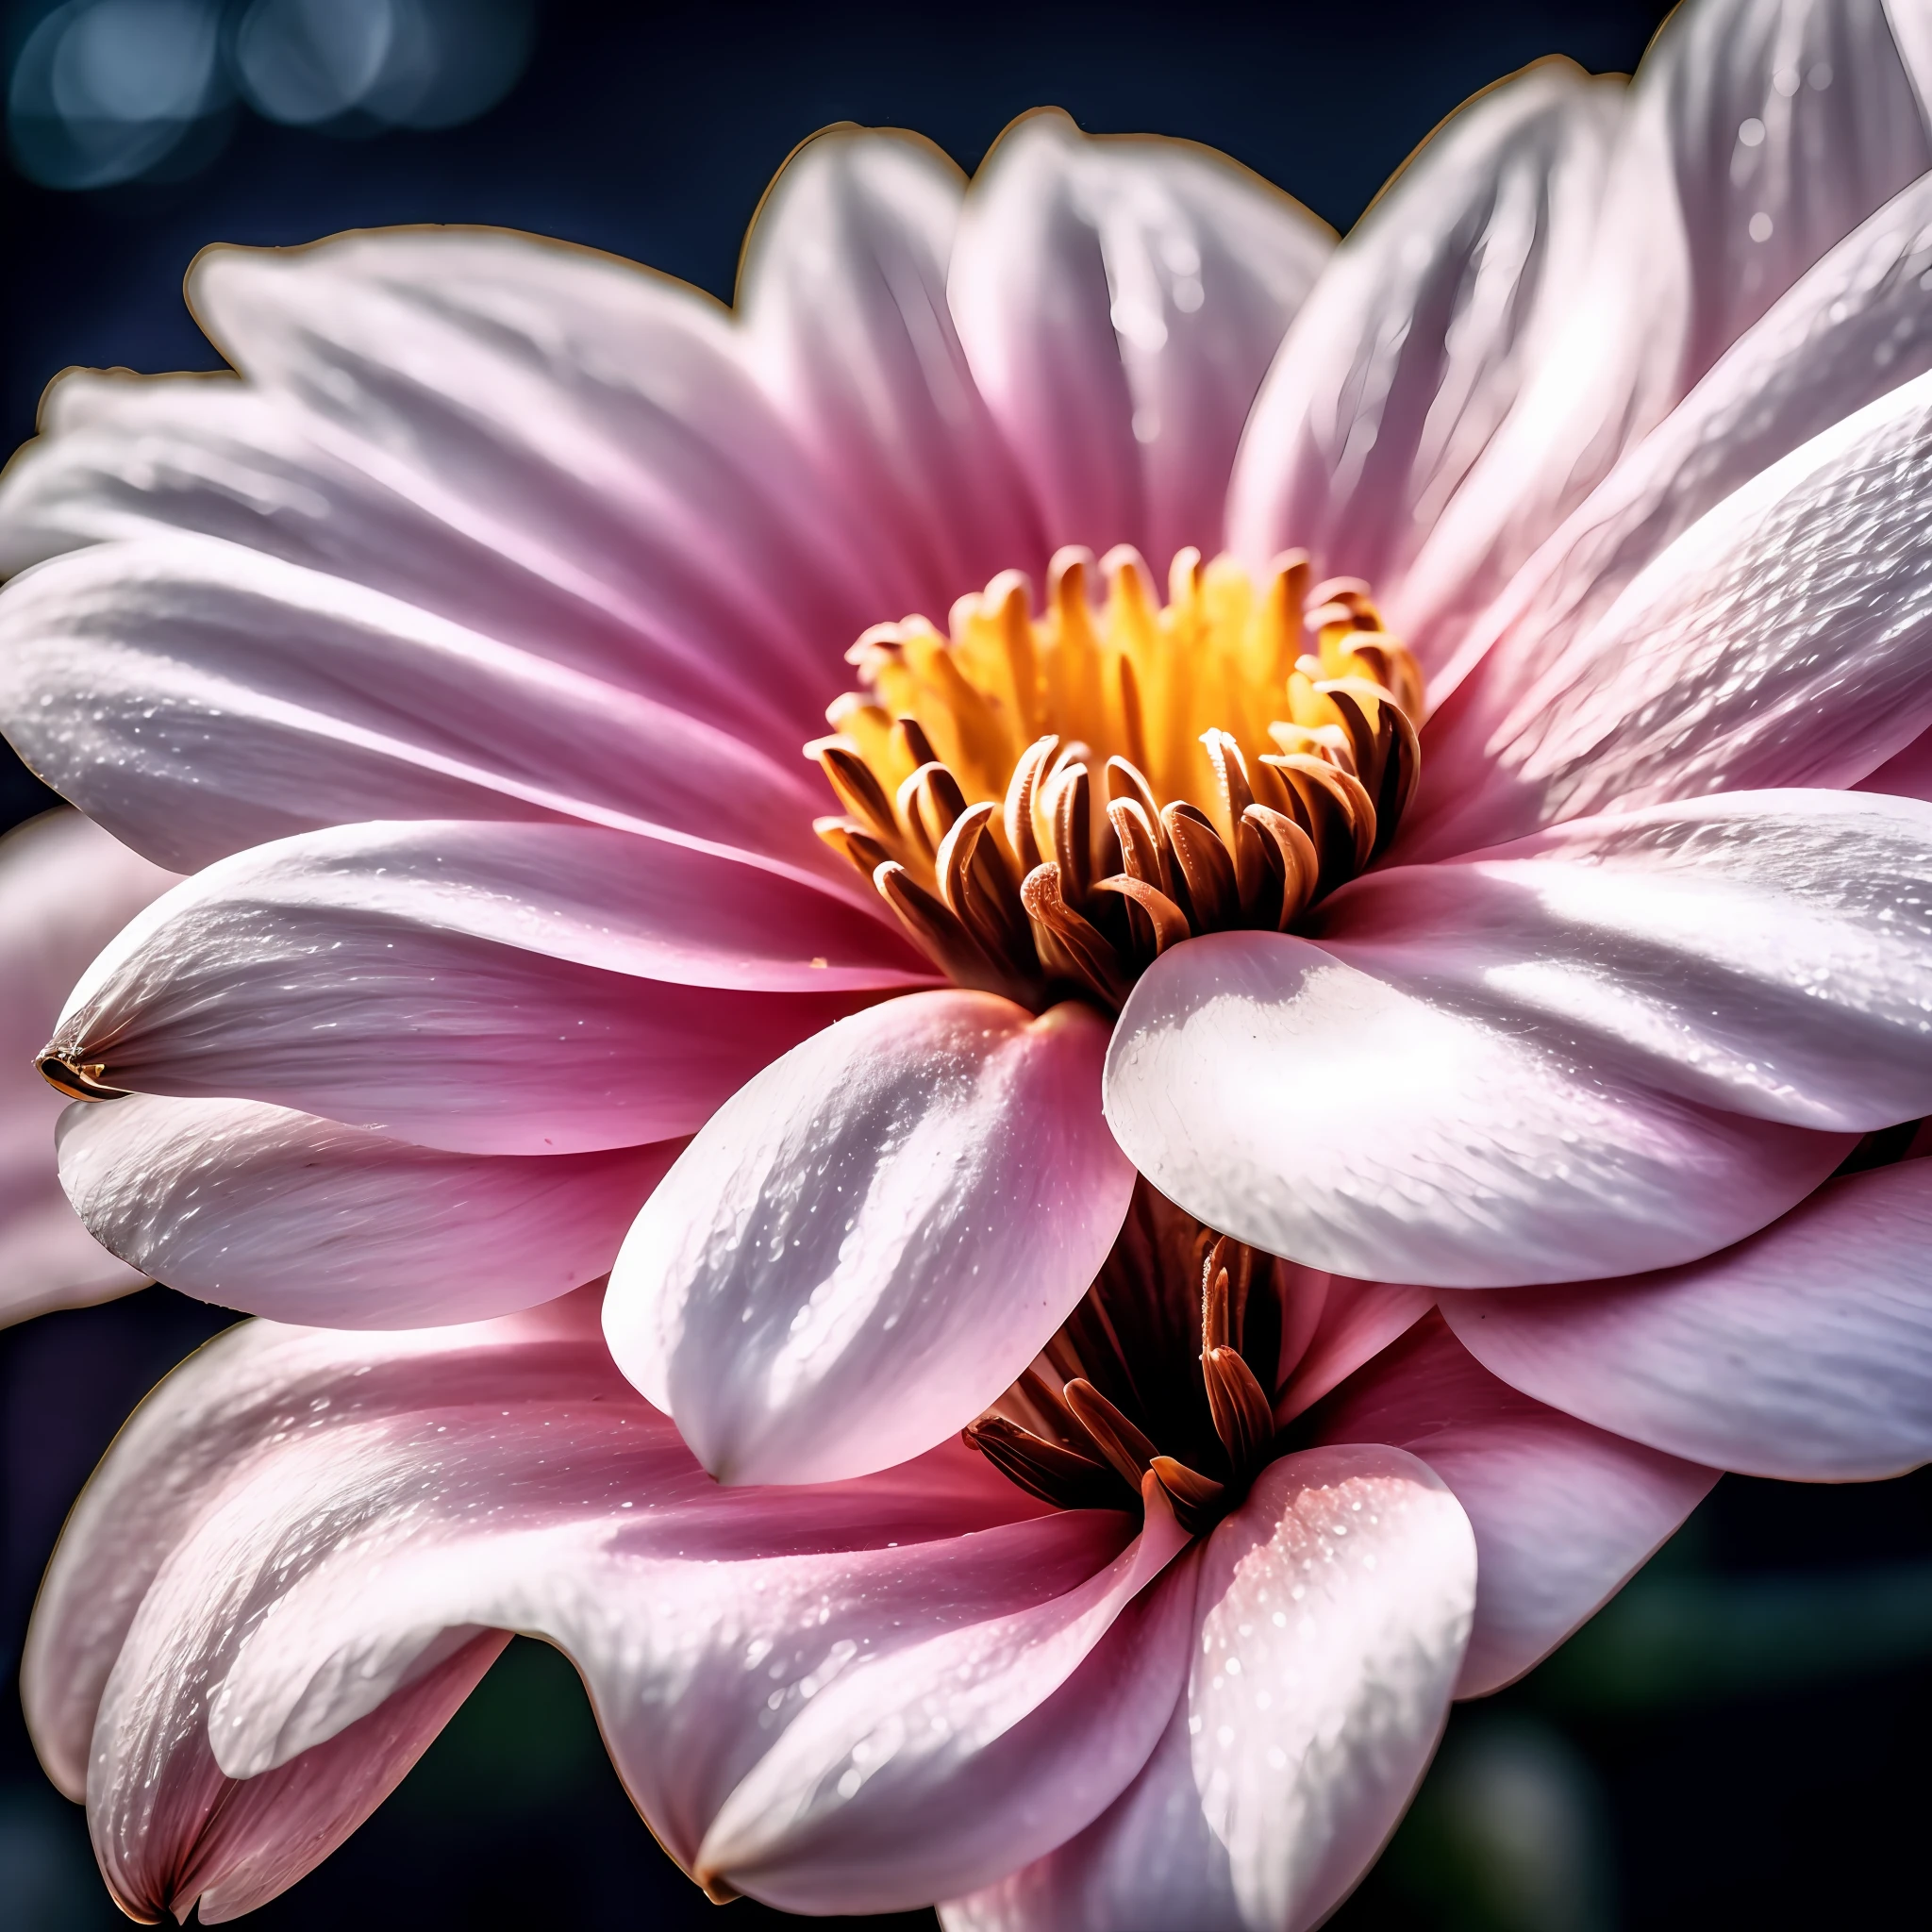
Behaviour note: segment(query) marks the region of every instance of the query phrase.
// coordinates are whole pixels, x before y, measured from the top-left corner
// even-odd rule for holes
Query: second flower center
[[[1009,571],[953,606],[946,636],[922,616],[868,630],[847,654],[864,686],[829,708],[833,735],[809,743],[843,809],[817,822],[818,833],[868,875],[918,943],[957,983],[1004,993],[1035,1008],[1071,991],[1117,1008],[1139,974],[1167,947],[1198,933],[1241,927],[1280,930],[1387,847],[1419,774],[1420,674],[1406,648],[1385,632],[1366,584],[1344,578],[1311,586],[1306,557],[1285,555],[1258,585],[1236,561],[1184,550],[1174,558],[1164,605],[1139,553],[1121,546],[1095,565],[1089,552],[1064,549],[1052,560],[1043,612],[1034,614],[1025,578]]]

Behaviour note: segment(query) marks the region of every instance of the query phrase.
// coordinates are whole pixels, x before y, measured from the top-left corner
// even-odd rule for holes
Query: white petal
[[[1837,1165],[1850,1141],[1702,1108],[1596,1066],[1500,1018],[1398,989],[1371,957],[1366,971],[1335,953],[1291,936],[1226,933],[1197,939],[1161,958],[1135,987],[1114,1033],[1107,1069],[1107,1117],[1137,1167],[1163,1192],[1214,1227],[1307,1265],[1365,1278],[1448,1287],[1584,1279],[1693,1257],[1759,1226],[1807,1193]]]
[[[1527,685],[1477,672],[1429,728],[1424,782],[1401,852],[1406,858],[1471,851],[1567,818],[1728,791],[1774,786],[1841,788],[1875,770],[1932,723],[1932,538],[1924,508],[1932,487],[1932,373],[1917,377],[1808,441],[1711,508],[1634,577],[1610,607]]]
[[[941,1908],[947,1932],[1299,1932],[1319,1924],[1367,1869],[1404,1809],[1438,1740],[1468,1634],[1476,1579],[1476,1549],[1462,1510],[1430,1470],[1397,1448],[1323,1447],[1286,1457],[1265,1471],[1246,1503],[1213,1532],[1201,1559],[1194,1659],[1187,1691],[1145,1770],[1112,1807],[1078,1837],[998,1885]]]
[[[909,995],[842,1022],[775,1062],[722,1108],[677,1162],[627,1237],[614,1271],[606,1324],[616,1359],[649,1399],[671,1413],[705,1465],[725,1481],[801,1482],[865,1473],[904,1459],[966,1424],[1018,1375],[1092,1281],[1126,1214],[1135,1174],[1108,1134],[1097,1102],[1106,1027],[1089,1008],[1064,1004],[1038,1019],[992,994],[952,991]]]
[[[1727,795],[1576,821],[1458,863],[1391,868],[1358,879],[1325,904],[1313,935],[1353,964],[1445,1007],[1514,1024],[1592,1065],[1710,1106],[1834,1132],[1863,1132],[1932,1112],[1932,804],[1859,792],[1785,791]]]
[[[75,979],[122,924],[175,881],[75,812],[49,812],[26,823],[0,842],[0,1323],[53,1308],[99,1301],[140,1286],[143,1277],[102,1248],[83,1228],[62,1196],[56,1169],[54,1132],[63,1103],[34,1068]]]
[[[1717,1481],[1719,1472],[1606,1432],[1526,1396],[1483,1369],[1434,1314],[1368,1366],[1318,1413],[1317,1441],[1393,1444],[1420,1457],[1446,1482],[1470,1518],[1477,1548],[1478,1574],[1472,1639],[1456,1689],[1459,1697],[1485,1695],[1525,1673],[1593,1614],[1679,1526]]]

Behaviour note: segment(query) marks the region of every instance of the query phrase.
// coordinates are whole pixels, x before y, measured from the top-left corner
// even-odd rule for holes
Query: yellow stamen
[[[1054,558],[1041,613],[1032,612],[1025,578],[1009,571],[954,605],[944,636],[924,616],[869,629],[847,653],[865,689],[841,697],[827,711],[834,735],[809,745],[844,809],[819,824],[820,834],[873,877],[924,947],[957,979],[1041,997],[1070,986],[1110,1005],[1158,951],[1194,932],[1241,925],[1284,929],[1307,906],[1385,848],[1417,778],[1421,679],[1409,653],[1384,630],[1366,585],[1347,578],[1310,588],[1305,556],[1282,556],[1258,586],[1236,561],[1184,550],[1174,558],[1164,605],[1140,555],[1123,546],[1100,560],[1072,548]]]

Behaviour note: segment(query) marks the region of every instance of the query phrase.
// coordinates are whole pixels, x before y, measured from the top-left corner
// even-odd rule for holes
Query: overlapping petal
[[[969,194],[949,276],[950,304],[976,381],[1024,466],[1055,543],[1082,542],[1100,552],[1124,541],[1163,561],[1184,543],[1218,550],[1227,475],[1249,408],[1284,332],[1314,283],[1332,244],[1331,233],[1296,203],[1216,153],[1176,141],[1083,138],[1063,114],[1042,111],[1016,122],[991,152]]]
[[[303,418],[316,439],[449,528],[464,549],[497,549],[533,581],[520,601],[564,595],[589,608],[558,628],[550,654],[737,727],[783,757],[837,686],[842,647],[871,617],[881,586],[871,580],[862,531],[845,520],[839,495],[744,367],[728,315],[687,285],[596,252],[504,231],[448,227],[357,233],[292,250],[206,249],[188,289],[197,317],[236,369]]]
[[[204,1300],[290,1322],[369,1329],[406,1328],[441,1321],[474,1321],[546,1302],[608,1272],[630,1222],[679,1151],[677,1141],[574,1155],[482,1157],[428,1149],[259,1102],[130,1096],[105,1106],[72,1106],[60,1124],[60,1179],[89,1232],[142,1274]]]
[[[965,191],[964,177],[943,153],[914,136],[841,126],[824,131],[795,153],[769,190],[747,241],[738,294],[749,362],[806,446],[819,453],[851,528],[862,531],[881,595],[874,618],[917,610],[941,621],[954,599],[1008,568],[1041,570],[1051,547],[1020,471],[974,382],[947,305],[947,275]]]
[[[1428,1470],[1399,1449],[1336,1445],[1299,1452],[1271,1465],[1241,1509],[1218,1526],[1203,1551],[1194,1611],[1198,1634],[1189,1681],[1160,1743],[1138,1780],[1088,1831],[990,1890],[941,1908],[948,1932],[1146,1932],[1181,1924],[1208,1932],[1300,1932],[1320,1923],[1361,1875],[1403,1809],[1438,1739],[1467,1639],[1476,1583],[1476,1549],[1461,1508]]]
[[[1478,1553],[1477,1585],[1470,1645],[1457,1685],[1457,1696],[1484,1695],[1525,1673],[1591,1616],[1679,1525],[1717,1481],[1718,1471],[1647,1448],[1533,1400],[1491,1375],[1434,1316],[1414,1326],[1312,1418],[1320,1441],[1391,1444],[1421,1457],[1448,1485],[1470,1518]]]
[[[92,1239],[61,1194],[54,1164],[54,1132],[62,1103],[34,1071],[34,1062],[75,978],[121,924],[176,881],[75,813],[55,812],[32,820],[0,842],[0,1323],[60,1307],[99,1301],[139,1286],[142,1277]]]
[[[374,817],[574,818],[603,824],[661,826],[682,836],[741,847],[808,873],[834,875],[808,824],[820,802],[791,752],[782,763],[724,731],[643,696],[505,644],[385,594],[224,541],[179,537],[97,545],[28,571],[0,593],[0,718],[22,757],[94,818],[154,858],[186,871],[272,836]]]
[[[1821,260],[1727,351],[1676,408],[1624,458],[1509,582],[1506,591],[1459,639],[1453,660],[1430,676],[1433,744],[1441,744],[1457,712],[1450,693],[1480,661],[1479,705],[1493,705],[1501,689],[1521,691],[1550,667],[1650,560],[1724,497],[1814,436],[1932,366],[1932,313],[1920,280],[1932,267],[1932,174],[1903,190]],[[1404,617],[1413,623],[1433,607],[1429,570],[1440,565],[1459,585],[1468,567],[1464,551],[1444,545],[1412,572],[1403,590]]]
[[[703,1463],[726,1481],[797,1482],[857,1474],[903,1460],[965,1425],[1014,1380],[1092,1282],[1125,1217],[1135,1174],[1108,1134],[1099,1106],[1106,1026],[1089,1008],[1068,1002],[1037,1018],[996,995],[953,991],[896,999],[808,1041],[751,1081],[705,1125],[632,1228],[614,1270],[606,1323],[616,1359],[648,1398],[674,1415]]]
[[[349,1828],[362,1791],[397,1774],[485,1661],[478,1632],[520,1627],[551,1636],[579,1663],[627,1784],[669,1848],[714,1882],[846,1906],[934,1896],[950,1874],[985,1879],[1101,1809],[1145,1758],[1185,1671],[1191,1591],[1145,1591],[1183,1541],[1158,1508],[1142,1536],[1111,1512],[1045,1512],[956,1443],[906,1469],[832,1488],[721,1491],[699,1472],[668,1423],[625,1387],[597,1340],[595,1298],[580,1295],[535,1313],[466,1328],[375,1338],[245,1324],[184,1366],[139,1413],[90,1487],[63,1540],[30,1639],[25,1692],[42,1756],[70,1790],[86,1777],[99,1850],[121,1896],[137,1909],[233,1913],[300,1874]],[[1038,1733],[1060,1735],[1064,1777],[1049,1778]],[[1124,1668],[1145,1677],[1144,1711],[1119,1694]],[[305,1790],[337,1797],[323,1835]],[[239,1810],[251,1819],[240,1846],[223,1824]],[[915,1722],[922,1708],[961,1720],[952,1729]]]
[[[1883,764],[1932,724],[1932,548],[1921,508],[1932,484],[1932,374],[1905,384],[1802,445],[1710,509],[1636,575],[1611,605],[1537,675],[1519,685],[1503,663],[1493,683],[1478,669],[1429,741],[1423,792],[1402,855],[1414,860],[1477,849],[1565,818],[1716,791],[1772,786],[1847,787]]]
[[[1511,1385],[1588,1421],[1676,1455],[1753,1474],[1801,1480],[1866,1480],[1897,1474],[1932,1457],[1932,1161],[1922,1158],[1834,1180],[1755,1238],[1688,1267],[1569,1292],[1541,1291],[1443,1297],[1443,1314],[1473,1355]]]
[[[1760,1226],[1807,1193],[1840,1162],[1849,1139],[1748,1118],[1663,1092],[1638,1074],[1598,1066],[1511,1014],[1476,1010],[1398,983],[1372,951],[1357,965],[1345,951],[1284,935],[1225,933],[1195,940],[1158,959],[1131,993],[1109,1045],[1107,1116],[1137,1168],[1190,1213],[1253,1244],[1339,1274],[1441,1287],[1581,1280],[1695,1257]]]
[[[1591,264],[1575,284],[1563,326],[1521,390],[1512,411],[1431,535],[1404,621],[1445,637],[1484,606],[1555,526],[1804,273],[1884,203],[1932,167],[1932,139],[1881,0],[1794,7],[1782,0],[1713,0],[1674,12],[1638,71],[1604,192]]]
[[[1232,479],[1228,514],[1229,544],[1257,567],[1289,544],[1308,547],[1320,572],[1371,578],[1407,630],[1402,587],[1407,567],[1495,431],[1567,310],[1589,256],[1605,170],[1622,109],[1622,83],[1591,79],[1566,61],[1547,60],[1479,96],[1438,129],[1342,243],[1283,344],[1251,417]],[[1416,637],[1427,661],[1431,637]]]
[[[459,1152],[546,1155],[634,1144],[690,1133],[758,1066],[872,995],[925,978],[902,940],[842,899],[758,867],[624,833],[570,825],[376,824],[345,826],[254,848],[206,871],[124,931],[75,989],[54,1045],[115,1086],[183,1097],[256,1099]]]
[[[1932,804],[1867,793],[1791,791],[1734,794],[1573,822],[1462,862],[1390,869],[1354,882],[1324,908],[1316,936],[1346,961],[1456,1011],[1516,1024],[1602,1069],[1707,1105],[1829,1131],[1866,1131],[1932,1112]]]

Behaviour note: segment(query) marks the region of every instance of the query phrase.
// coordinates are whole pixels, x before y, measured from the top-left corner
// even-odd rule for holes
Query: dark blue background
[[[1559,50],[1600,71],[1633,66],[1661,11],[1648,0],[1504,0],[1435,6],[711,7],[672,13],[551,0],[525,79],[501,106],[468,127],[353,140],[275,126],[238,109],[220,155],[191,179],[65,194],[4,178],[5,351],[0,407],[8,446],[30,435],[40,389],[64,364],[205,368],[213,360],[178,297],[182,271],[204,242],[293,242],[343,227],[417,221],[488,222],[543,231],[639,258],[729,297],[742,229],[768,179],[796,142],[834,119],[908,125],[933,137],[969,169],[1016,112],[1053,101],[1092,130],[1182,134],[1228,150],[1344,229],[1409,148],[1467,94],[1536,55]],[[1807,1926],[1924,1919],[1920,1870],[1932,1667],[1932,1485],[1923,1476],[1875,1488],[1813,1491],[1728,1478],[1646,1577],[1545,1668],[1498,1700],[1459,1710],[1437,1771],[1384,1864],[1335,1924],[1465,1932],[1596,1932],[1610,1926]],[[520,1641],[391,1803],[341,1854],[256,1921],[264,1927],[710,1924],[712,1911],[654,1847],[609,1773],[573,1674],[552,1653]],[[128,1407],[223,1316],[158,1290],[104,1308],[49,1317],[0,1338],[0,1645],[9,1670],[33,1589],[69,1500]],[[120,1923],[93,1880],[79,1816],[40,1781],[10,1694],[0,1716],[0,1917],[25,1931]],[[37,789],[16,767],[0,776],[7,820],[36,808]],[[744,1932],[774,1916],[746,1902],[725,1923]]]

